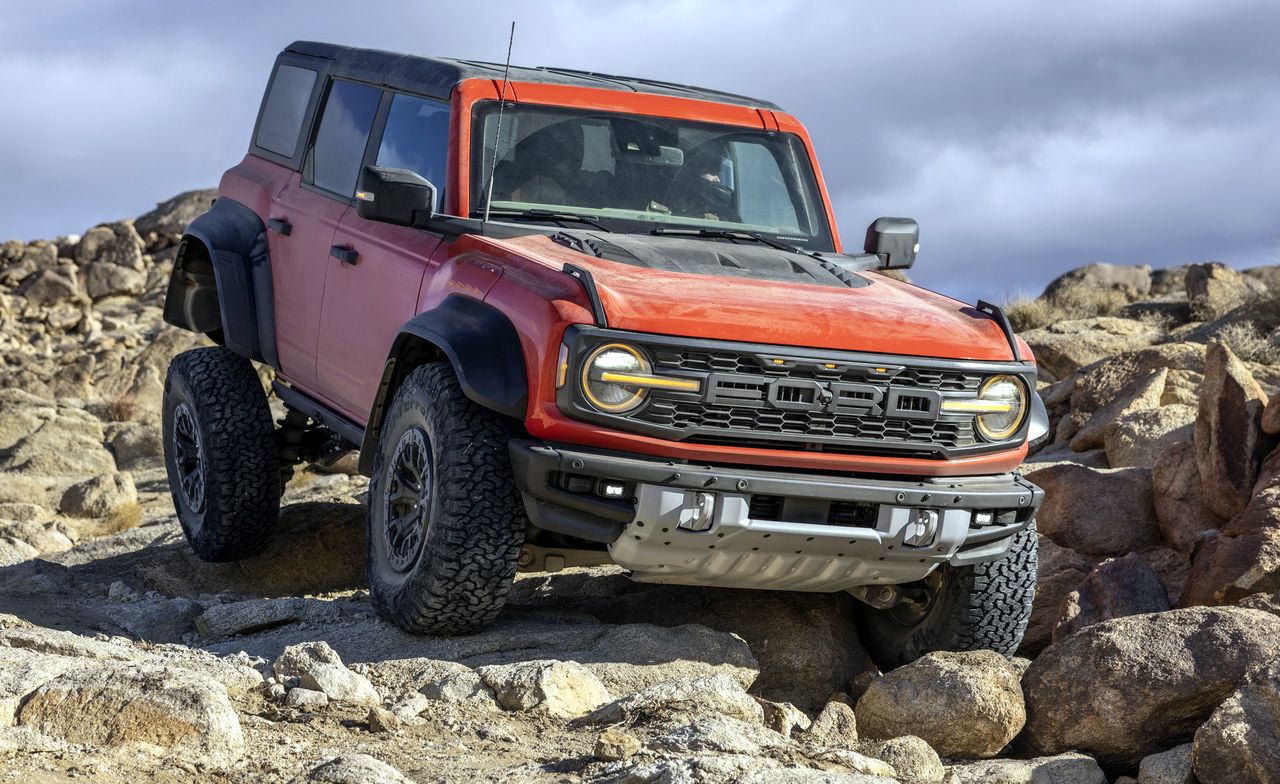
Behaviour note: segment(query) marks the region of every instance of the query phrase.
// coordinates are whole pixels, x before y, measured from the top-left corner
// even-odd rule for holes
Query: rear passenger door
[[[381,97],[381,88],[334,78],[326,90],[309,144],[304,155],[300,174],[295,174],[273,200],[271,225],[277,236],[272,257],[276,307],[277,341],[280,348],[281,370],[286,379],[323,398],[333,401],[317,377],[318,340],[326,273],[337,227],[353,202],[356,183]]]
[[[389,350],[402,325],[415,315],[422,281],[441,238],[423,230],[366,220],[351,208],[342,219],[332,242],[356,253],[353,259],[329,259],[320,334],[319,379],[324,389],[334,395],[334,402],[358,421],[364,421],[370,411]],[[414,171],[437,186],[437,210],[443,202],[449,121],[449,104],[389,90],[384,98],[365,163]]]

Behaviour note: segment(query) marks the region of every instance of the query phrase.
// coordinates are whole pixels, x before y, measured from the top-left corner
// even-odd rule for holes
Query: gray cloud
[[[1280,167],[1280,50],[1273,44],[1280,6],[1260,0],[1028,3],[994,0],[977,3],[578,2],[502,3],[473,7],[428,3],[225,2],[182,6],[159,2],[59,3],[8,11],[0,24],[0,89],[7,110],[0,126],[0,170],[5,176],[0,235],[28,238],[80,231],[99,220],[138,213],[178,190],[210,184],[242,155],[270,63],[280,47],[299,37],[400,50],[500,60],[510,19],[518,20],[515,60],[682,81],[767,97],[802,118],[815,139],[846,243],[856,247],[866,224],[879,214],[910,215],[921,220],[923,250],[914,277],[930,287],[969,299],[1036,291],[1058,271],[1092,261],[1170,264],[1214,258],[1243,266],[1275,262],[1280,245],[1280,192],[1273,184]]]

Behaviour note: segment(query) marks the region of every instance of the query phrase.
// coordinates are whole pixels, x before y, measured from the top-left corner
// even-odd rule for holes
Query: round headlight
[[[979,392],[979,400],[998,405],[1000,410],[979,415],[976,420],[978,429],[982,437],[990,441],[999,441],[1008,439],[1021,427],[1027,409],[1025,387],[1021,380],[1015,376],[1002,375],[991,378],[984,383]]]
[[[651,369],[649,362],[639,350],[625,344],[615,343],[602,346],[592,351],[583,364],[581,383],[583,394],[593,406],[602,411],[610,413],[622,413],[632,410],[642,402],[647,390],[641,387],[603,380],[604,374],[609,373],[636,375],[649,373]]]

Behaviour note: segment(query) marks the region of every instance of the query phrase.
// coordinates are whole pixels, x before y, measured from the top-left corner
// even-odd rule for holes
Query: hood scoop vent
[[[614,234],[607,235],[591,232],[565,230],[550,236],[552,241],[586,255],[635,266],[668,271],[846,288],[861,288],[871,285],[871,281],[830,261],[754,243],[678,237]]]

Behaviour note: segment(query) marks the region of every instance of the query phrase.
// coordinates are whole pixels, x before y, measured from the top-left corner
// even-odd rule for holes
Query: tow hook
[[[699,492],[695,494],[695,501],[685,513],[689,515],[687,519],[682,519],[677,527],[684,530],[699,532],[703,532],[711,529],[715,505],[715,497],[713,493]]]

